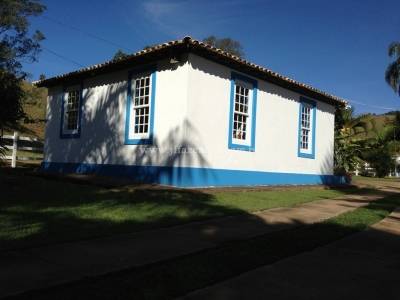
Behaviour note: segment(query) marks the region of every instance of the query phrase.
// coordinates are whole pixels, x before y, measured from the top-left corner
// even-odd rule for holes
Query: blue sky
[[[231,37],[243,45],[247,60],[285,76],[349,101],[350,105],[355,106],[356,114],[369,112],[379,114],[400,108],[400,97],[385,83],[384,74],[387,66],[392,60],[386,52],[391,42],[400,40],[400,0],[394,0],[235,0],[145,0],[141,1],[125,0],[40,0],[48,7],[42,16],[30,19],[32,29],[39,29],[47,38],[42,44],[44,50],[39,56],[39,62],[25,65],[24,69],[34,75],[33,81],[43,74],[48,78],[111,60],[115,53],[120,49],[127,53],[140,51],[145,45],[155,45],[189,36],[198,41],[212,34],[220,38]],[[106,42],[70,28],[75,28],[110,42]]]

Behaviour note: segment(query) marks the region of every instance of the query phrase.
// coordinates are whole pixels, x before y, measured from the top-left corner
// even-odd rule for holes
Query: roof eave
[[[170,42],[155,46],[148,49],[137,52],[125,58],[114,60],[66,74],[47,79],[40,81],[33,82],[33,85],[40,87],[51,87],[59,85],[63,85],[68,82],[76,82],[88,78],[125,69],[138,67],[168,58],[174,53],[181,55],[184,53],[191,52],[221,64],[227,64],[232,67],[271,83],[296,92],[302,95],[337,106],[342,107],[348,103],[344,100],[311,87],[249,62],[222,50],[203,43],[186,36],[184,39]]]
[[[152,48],[135,53],[127,57],[109,61],[101,64],[82,69],[72,72],[32,83],[34,86],[41,87],[47,87],[47,88],[65,84],[65,82],[75,82],[84,79],[125,69],[138,67],[161,60],[170,58],[171,52],[179,48],[183,48],[181,44],[175,44],[168,47],[163,45],[152,47]]]

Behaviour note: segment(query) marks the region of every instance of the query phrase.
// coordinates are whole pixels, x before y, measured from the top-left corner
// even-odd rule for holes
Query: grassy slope
[[[34,87],[29,82],[24,82],[24,90],[32,96],[24,99],[24,104],[23,106],[25,111],[31,118],[36,119],[45,119],[45,115],[47,102],[47,89]],[[4,134],[7,135],[12,135],[15,131],[21,136],[44,138],[45,126],[45,122],[41,122],[36,124],[20,124],[16,126],[10,126],[6,128]]]
[[[391,121],[395,118],[395,115],[379,115],[375,116],[372,116],[372,118],[375,122],[376,127],[380,129],[382,129],[385,125],[386,124]],[[359,134],[358,137],[363,138],[375,138],[376,136],[374,132],[371,131],[370,130],[366,136],[365,133],[363,133]],[[371,130],[372,128],[372,124],[369,124],[368,129]]]

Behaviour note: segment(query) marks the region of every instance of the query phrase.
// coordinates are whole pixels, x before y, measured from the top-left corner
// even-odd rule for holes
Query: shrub
[[[376,176],[380,178],[387,176],[390,172],[393,164],[391,154],[388,148],[386,147],[382,147],[384,148],[372,148],[365,152],[364,156],[366,161],[370,163],[371,167],[375,168],[376,172]]]

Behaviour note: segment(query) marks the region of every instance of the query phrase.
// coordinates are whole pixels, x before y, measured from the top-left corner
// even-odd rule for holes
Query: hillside
[[[374,120],[375,124],[378,129],[383,129],[387,123],[394,120],[395,119],[395,115],[373,115],[372,118]],[[372,131],[367,134],[367,138],[371,138],[376,136],[375,135]],[[372,123],[369,127],[370,130],[372,127]]]
[[[33,119],[40,119],[44,120],[45,116],[47,100],[47,89],[34,87],[29,82],[25,82],[23,87],[26,92],[26,96],[23,102],[23,106],[26,113]],[[45,127],[45,123],[43,121],[35,124],[19,124],[15,126],[10,126],[5,128],[4,134],[11,135],[16,131],[21,136],[44,138]]]

